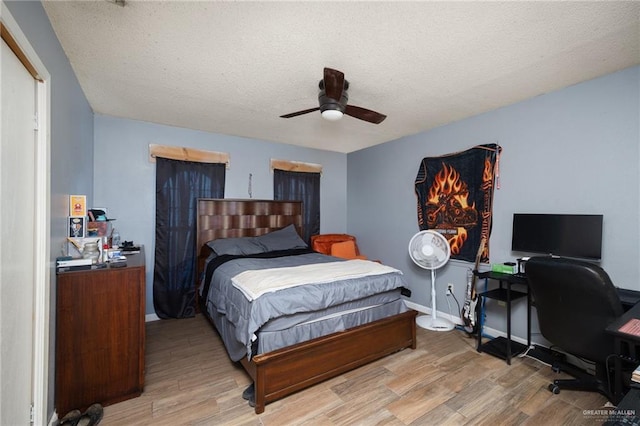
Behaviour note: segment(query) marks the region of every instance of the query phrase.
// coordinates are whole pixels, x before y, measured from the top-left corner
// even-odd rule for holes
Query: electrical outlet
[[[454,284],[452,283],[448,283],[447,288],[446,295],[450,295],[453,294],[454,290]]]

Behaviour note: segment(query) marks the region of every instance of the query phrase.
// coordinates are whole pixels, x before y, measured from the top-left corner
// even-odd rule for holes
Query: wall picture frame
[[[69,216],[76,217],[83,217],[87,215],[87,210],[86,195],[69,195]]]
[[[69,216],[68,219],[68,237],[75,238],[84,238],[86,231],[86,217],[81,217]]]

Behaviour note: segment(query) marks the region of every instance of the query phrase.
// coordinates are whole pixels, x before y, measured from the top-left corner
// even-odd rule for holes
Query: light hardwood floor
[[[475,352],[475,342],[460,331],[436,332],[418,329],[417,350],[407,349],[280,400],[267,405],[264,413],[258,416],[240,395],[250,382],[244,370],[230,361],[217,334],[204,317],[199,315],[191,319],[155,321],[147,324],[146,367],[145,390],[140,397],[105,407],[102,425],[395,425],[594,425],[602,423],[603,418],[585,411],[602,409],[607,400],[596,393],[563,390],[559,395],[553,395],[546,389],[551,380],[559,376],[546,365],[527,357],[514,359],[511,366],[492,356]]]

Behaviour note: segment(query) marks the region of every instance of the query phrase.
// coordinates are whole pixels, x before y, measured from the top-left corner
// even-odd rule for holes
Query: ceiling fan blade
[[[344,74],[340,71],[329,68],[324,68],[324,80],[323,78],[325,92],[326,96],[336,101],[340,101],[344,87]]]
[[[305,114],[316,111],[318,111],[321,109],[318,107],[317,107],[309,109],[286,114],[279,117],[284,118],[290,118]]]
[[[377,112],[360,107],[351,105],[347,105],[344,113],[355,118],[366,121],[371,123],[378,124],[385,120],[386,116]]]

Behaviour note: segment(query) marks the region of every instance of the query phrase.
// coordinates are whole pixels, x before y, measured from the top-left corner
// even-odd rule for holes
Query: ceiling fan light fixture
[[[319,107],[312,108],[282,115],[281,118],[290,118],[320,110],[322,118],[331,121],[337,121],[346,115],[368,122],[375,124],[380,124],[387,116],[361,107],[348,104],[348,96],[349,82],[344,79],[344,74],[340,71],[328,68],[324,68],[324,77],[318,84],[319,91],[318,96]]]
[[[336,121],[340,120],[343,116],[343,112],[337,109],[327,109],[321,112],[321,114],[323,118],[329,121]]]

